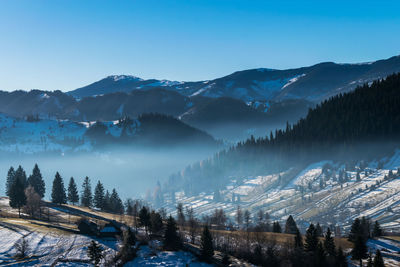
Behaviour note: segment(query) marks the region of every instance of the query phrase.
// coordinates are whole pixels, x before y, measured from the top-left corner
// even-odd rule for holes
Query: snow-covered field
[[[89,259],[87,255],[87,247],[92,239],[86,236],[73,234],[69,234],[49,231],[48,232],[40,231],[34,231],[29,225],[26,227],[17,219],[14,224],[11,220],[0,223],[0,265],[11,263],[21,266],[89,266]],[[14,245],[22,240],[23,237],[28,242],[27,257],[23,260],[16,260],[14,257],[17,252]],[[113,254],[116,250],[116,241],[106,241],[98,240],[107,254]]]
[[[29,122],[25,120],[13,118],[2,114],[0,114],[0,139],[1,151],[5,151],[31,153],[49,151],[64,151],[73,149],[80,150],[90,150],[90,144],[83,142],[74,142],[82,140],[84,134],[87,128],[83,125],[78,123],[68,121],[42,120],[35,122]]]
[[[85,136],[86,129],[96,122],[76,122],[65,120],[60,120],[42,119],[38,121],[30,121],[14,118],[0,113],[0,151],[15,152],[30,154],[40,152],[59,152],[63,153],[67,151],[91,151],[92,147],[91,143]],[[118,138],[122,132],[122,128],[117,125],[118,121],[102,122],[108,129],[108,133]],[[134,134],[137,127],[140,125],[136,119],[126,134]]]
[[[125,267],[155,266],[186,267],[184,266],[202,267],[213,266],[208,264],[204,263],[198,261],[194,255],[188,252],[182,251],[160,251],[149,246],[141,246],[138,252],[138,256],[132,261],[125,264]]]
[[[56,231],[46,231],[33,229],[29,223],[25,227],[23,220],[16,219],[15,221],[0,222],[0,265],[25,266],[92,266],[87,255],[87,248],[93,238],[84,235],[64,233]],[[153,246],[144,245],[139,247],[136,258],[132,261],[124,265],[127,266],[188,266],[213,266],[205,263],[199,262],[195,256],[189,252],[183,251],[163,251]],[[110,259],[117,252],[118,246],[118,241],[114,240],[94,239],[100,244],[103,249],[106,259]],[[15,244],[22,241],[23,238],[27,241],[28,245],[26,257],[20,260],[15,259],[16,252]],[[106,266],[103,259],[102,266]]]
[[[285,220],[290,213],[304,230],[310,222],[319,222],[326,226],[335,225],[343,227],[342,232],[347,230],[353,219],[360,216],[365,216],[373,220],[379,220],[386,232],[393,232],[400,233],[400,179],[397,175],[397,169],[400,165],[400,151],[397,151],[393,156],[383,159],[383,168],[377,169],[377,162],[371,162],[360,173],[360,181],[357,180],[357,170],[348,170],[344,172],[348,177],[345,182],[339,182],[339,172],[344,171],[345,166],[326,161],[314,163],[293,174],[283,183],[278,183],[279,175],[284,177],[285,173],[293,173],[292,169],[280,174],[272,174],[265,176],[249,177],[238,184],[238,179],[233,178],[220,193],[222,201],[213,201],[213,194],[202,193],[196,196],[187,196],[182,192],[176,193],[176,203],[181,203],[185,206],[192,207],[198,216],[209,214],[217,208],[224,208],[225,212],[233,219],[238,205],[243,209],[248,209],[254,216],[259,209],[269,213],[271,220]],[[167,212],[174,214],[176,207],[166,196],[167,200],[165,206]],[[385,179],[390,170],[396,175],[390,179]],[[324,167],[329,166],[329,175],[323,172]]]
[[[384,258],[385,264],[385,266],[392,267],[390,266],[396,267],[400,265],[400,242],[398,241],[391,240],[384,238],[380,238],[378,239],[370,239],[367,244],[369,251],[374,253],[377,249],[381,250],[381,252]]]

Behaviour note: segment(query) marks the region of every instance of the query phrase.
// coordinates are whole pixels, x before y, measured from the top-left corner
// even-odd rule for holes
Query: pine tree
[[[353,222],[351,228],[348,238],[349,241],[351,242],[355,242],[357,236],[361,234],[362,230],[361,229],[361,222],[359,218],[356,218]]]
[[[361,224],[360,222],[362,232],[362,236],[363,236],[365,240],[369,240],[367,239],[370,238],[370,227],[371,223],[370,220],[365,217],[362,217],[361,220]]]
[[[23,183],[20,179],[16,178],[13,182],[10,189],[9,196],[9,205],[13,208],[17,208],[18,210],[19,218],[20,216],[20,210],[26,203],[25,187]]]
[[[150,226],[150,214],[148,210],[144,205],[140,210],[139,213],[139,224],[143,227],[145,227],[146,235],[148,231],[148,227]]]
[[[104,197],[104,204],[103,202],[104,209],[105,211],[109,211],[111,210],[110,199],[111,196],[108,190],[107,189]],[[134,219],[136,218],[134,215]]]
[[[296,234],[297,230],[298,230],[297,227],[296,223],[292,216],[293,215],[289,215],[289,216],[286,222],[285,227],[285,233],[290,234]]]
[[[340,249],[338,249],[336,258],[335,262],[335,266],[338,267],[347,267],[348,265],[346,257],[341,247],[338,248]]]
[[[298,228],[297,227],[296,232],[294,240],[294,244],[295,248],[303,249],[301,248],[303,248],[303,244],[302,237]]]
[[[359,260],[360,262],[360,266],[362,266],[362,259],[366,258],[367,257],[367,253],[368,251],[366,243],[364,239],[361,235],[358,235],[355,240],[353,249],[352,249],[351,253],[354,260]]]
[[[101,246],[96,242],[93,240],[92,240],[90,245],[89,245],[87,253],[88,253],[88,257],[90,258],[91,262],[93,262],[94,266],[98,266],[100,262],[100,261],[103,257],[103,253],[102,255],[103,250]]]
[[[282,229],[278,221],[274,221],[276,222],[273,222],[273,227],[272,231],[275,233],[281,233],[282,231]]]
[[[136,257],[136,250],[134,247],[136,242],[136,238],[129,226],[127,229],[123,230],[122,242],[122,246],[120,246],[120,248],[115,258],[118,261],[122,263],[128,262],[132,260]],[[116,264],[118,266],[123,264]],[[109,262],[109,264],[107,266],[111,264]]]
[[[280,266],[280,262],[279,257],[275,248],[274,245],[268,245],[267,247],[265,261],[265,266]]]
[[[53,184],[51,198],[52,198],[52,202],[58,204],[65,204],[66,202],[66,194],[64,184],[62,178],[58,172],[56,172],[55,179],[54,177]]]
[[[116,190],[117,189],[113,189],[110,198],[110,203],[109,201],[111,212],[121,214],[124,212],[124,207],[122,201],[119,196]]]
[[[6,195],[10,197],[11,187],[14,181],[15,177],[15,171],[13,167],[11,166],[7,174],[6,183]]]
[[[157,233],[161,231],[163,227],[163,222],[160,213],[157,212],[153,210],[150,214],[150,231],[153,233]]]
[[[27,183],[28,181],[28,185],[32,186],[37,194],[42,198],[44,197],[45,193],[45,183],[43,179],[42,175],[39,168],[37,164],[35,164],[32,173],[29,177]]]
[[[318,242],[318,236],[315,228],[313,224],[310,224],[310,225],[306,232],[305,241],[304,247],[306,251],[311,252],[313,252],[317,250]]]
[[[382,236],[383,232],[378,221],[375,221],[373,231],[373,237],[377,237]]]
[[[325,265],[326,259],[326,257],[325,252],[323,246],[321,242],[318,242],[318,244],[315,253],[315,259],[316,265],[314,266],[323,267],[327,265]]]
[[[69,182],[68,189],[68,201],[73,205],[74,205],[79,202],[79,196],[76,183],[75,182],[73,177],[71,177]]]
[[[203,230],[201,238],[201,245],[200,250],[202,260],[206,261],[207,262],[211,262],[214,254],[214,250],[213,245],[212,236],[207,225],[206,225]]]
[[[362,259],[366,258],[367,256],[368,249],[366,244],[369,236],[369,221],[365,218],[363,217],[362,219],[356,218],[353,223],[351,229],[349,236],[349,241],[353,242],[354,246],[351,252],[352,256],[353,259],[361,261],[360,262],[360,267],[362,264]]]
[[[92,194],[90,181],[89,177],[86,176],[82,185],[81,203],[82,206],[87,207],[91,207],[92,205]]]
[[[94,205],[95,207],[101,210],[104,210],[104,196],[105,198],[104,188],[101,182],[99,180],[95,188],[94,195],[94,200],[93,198]]]
[[[329,256],[335,257],[336,255],[335,245],[333,237],[332,238],[330,228],[328,228],[326,234],[325,233],[324,246],[325,250]]]
[[[24,187],[25,189],[27,186],[27,179],[26,174],[22,167],[20,165],[15,172],[15,179],[20,179],[20,180]]]
[[[382,252],[378,249],[377,251],[376,249],[376,253],[373,261],[373,266],[376,267],[383,267],[385,266],[381,253]]]
[[[177,232],[177,225],[175,219],[170,215],[167,221],[167,223],[164,234],[164,248],[168,250],[176,250],[180,248],[181,246],[181,241],[179,236]]]
[[[133,232],[130,227],[127,227],[123,234],[123,243],[128,245],[130,246],[134,246],[136,242],[136,237],[134,233]]]

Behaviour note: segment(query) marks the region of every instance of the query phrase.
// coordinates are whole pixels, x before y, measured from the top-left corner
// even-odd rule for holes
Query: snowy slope
[[[8,223],[0,223],[0,265],[8,263],[15,263],[16,261],[13,257],[16,253],[14,244],[24,238],[29,243],[27,254],[30,259],[21,261],[13,266],[92,266],[88,263],[87,248],[92,238],[83,235],[67,234],[54,233],[50,232],[32,231],[28,228]],[[116,241],[101,241],[100,243],[107,254],[113,254],[116,250]],[[77,261],[67,263],[63,261]]]
[[[291,169],[279,174],[272,174],[265,176],[249,177],[242,182],[238,179],[232,179],[220,193],[223,201],[213,201],[213,194],[202,193],[196,196],[186,197],[183,191],[176,193],[175,203],[182,202],[184,206],[193,207],[198,216],[209,214],[216,208],[224,208],[227,214],[233,218],[238,204],[244,209],[249,209],[253,215],[260,209],[268,212],[273,220],[285,220],[289,214],[293,215],[303,229],[308,226],[309,222],[319,222],[325,225],[336,225],[345,226],[345,232],[353,219],[360,216],[365,216],[373,220],[379,220],[386,232],[400,232],[400,176],[397,176],[397,169],[400,165],[400,150],[392,156],[385,159],[384,169],[376,169],[376,162],[370,163],[366,169],[360,172],[361,181],[357,181],[357,170],[345,171],[348,177],[347,181],[340,183],[338,179],[340,170],[344,170],[344,166],[325,161],[314,163],[299,170]],[[175,213],[175,206],[165,194],[167,212]],[[393,178],[385,178],[391,170],[395,174]],[[279,182],[279,176],[290,178],[284,182]],[[323,171],[324,167],[329,166],[330,175]]]
[[[5,151],[29,153],[52,151],[57,151],[64,152],[68,150],[91,150],[91,145],[82,141],[86,128],[84,125],[78,123],[67,121],[44,120],[29,122],[25,120],[13,118],[0,113],[0,150]]]
[[[96,122],[89,122],[75,122],[67,120],[57,120],[45,119],[37,121],[28,121],[23,119],[19,119],[0,114],[0,152],[16,152],[29,154],[41,152],[57,152],[64,153],[68,151],[91,151],[93,147],[90,141],[85,136],[86,130]],[[108,128],[107,133],[115,137],[121,136],[122,128],[117,125],[118,121],[102,122]],[[131,135],[135,134],[136,128],[141,124],[136,120],[134,120],[132,126],[127,128],[126,135]]]

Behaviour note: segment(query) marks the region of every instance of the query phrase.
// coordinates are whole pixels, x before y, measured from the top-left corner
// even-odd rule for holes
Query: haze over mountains
[[[352,90],[359,85],[383,78],[390,74],[400,71],[400,56],[368,63],[352,64],[321,63],[313,66],[287,70],[257,69],[239,71],[227,76],[212,80],[195,82],[182,82],[150,79],[146,80],[137,77],[125,75],[110,76],[87,86],[69,92],[32,90],[28,92],[24,91],[0,92],[0,112],[10,116],[21,118],[28,116],[36,116],[43,118],[79,121],[113,121],[126,116],[134,118],[144,113],[159,113],[173,116],[192,126],[196,127],[211,134],[217,138],[237,141],[246,138],[251,134],[262,136],[275,129],[284,127],[287,121],[293,123],[305,115],[310,107],[331,96]]]

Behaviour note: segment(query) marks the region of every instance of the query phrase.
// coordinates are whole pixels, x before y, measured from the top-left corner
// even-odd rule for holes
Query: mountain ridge
[[[237,71],[225,76],[214,79],[201,81],[175,81],[151,79],[142,79],[135,76],[120,76],[116,75],[110,76],[83,87],[67,92],[69,95],[79,98],[120,91],[127,92],[138,90],[148,90],[155,87],[159,87],[176,92],[189,97],[199,95],[211,97],[230,97],[246,101],[264,100],[305,99],[317,103],[336,94],[349,91],[358,86],[400,71],[400,56],[394,56],[389,58],[370,62],[356,63],[345,63],[323,62],[305,67],[285,69],[276,69],[260,68]]]

